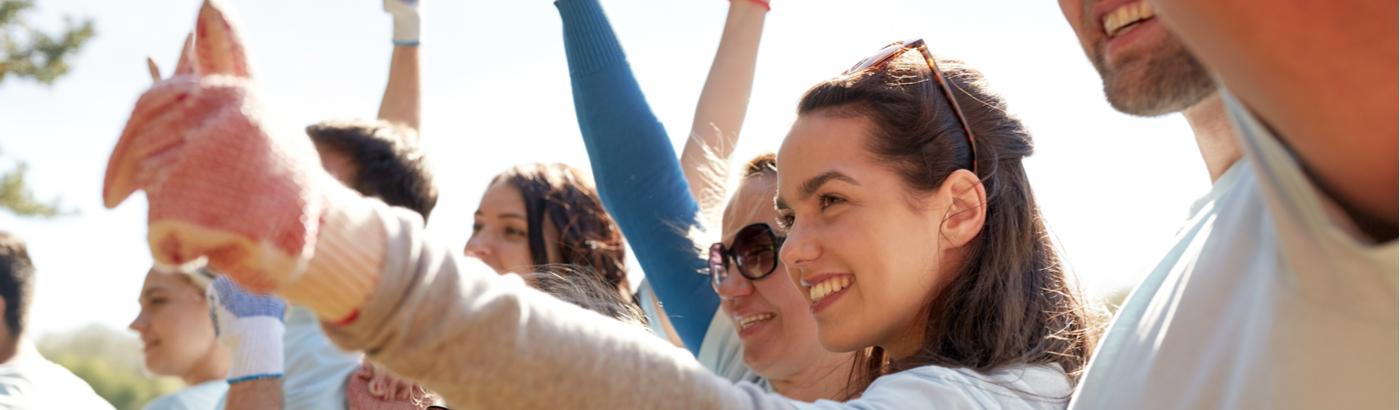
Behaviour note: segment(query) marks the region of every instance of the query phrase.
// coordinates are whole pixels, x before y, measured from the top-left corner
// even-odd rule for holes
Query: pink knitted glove
[[[362,364],[361,368],[351,374],[347,383],[347,402],[349,410],[421,410],[432,404],[425,390],[416,384],[401,378],[367,361]]]
[[[115,207],[138,189],[146,191],[149,207],[149,244],[156,262],[177,266],[207,256],[210,268],[227,275],[251,292],[281,294],[291,301],[307,304],[330,321],[352,316],[373,283],[380,255],[358,255],[382,251],[382,226],[364,222],[374,217],[366,202],[324,173],[311,140],[298,133],[274,132],[266,123],[266,116],[250,75],[246,53],[227,8],[208,0],[200,10],[195,34],[188,40],[173,78],[158,82],[139,99],[108,163],[103,194],[107,208]],[[371,272],[369,278],[351,277],[347,285],[333,275],[312,281],[328,296],[314,296],[326,300],[307,300],[309,285],[287,288],[316,268],[311,256],[329,246],[330,253],[355,247],[339,263],[351,263]],[[379,230],[379,237],[349,240],[363,225]],[[356,232],[321,232],[329,221],[336,221],[334,228]]]

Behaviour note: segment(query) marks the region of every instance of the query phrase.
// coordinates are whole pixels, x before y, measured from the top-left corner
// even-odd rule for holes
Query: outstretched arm
[[[565,43],[576,113],[602,203],[617,222],[645,271],[657,297],[665,307],[674,329],[691,352],[696,355],[719,305],[719,298],[712,290],[705,275],[706,259],[700,255],[704,244],[697,244],[692,234],[705,230],[699,207],[691,195],[670,139],[648,105],[626,59],[621,46],[597,0],[560,0],[555,3],[562,17]]]
[[[1277,133],[1298,157],[1316,184],[1341,204],[1361,227],[1377,239],[1395,239],[1400,190],[1397,178],[1397,105],[1397,3],[1392,1],[1352,2],[1324,2],[1305,0],[1151,0],[1162,18],[1226,87]]]
[[[419,62],[420,0],[384,0],[384,10],[394,16],[394,48],[391,59],[390,74],[378,115],[379,119],[403,124],[416,131],[420,131],[421,111],[421,91]]]
[[[768,7],[756,0],[732,0],[720,44],[699,100],[690,134],[681,157],[681,166],[693,196],[712,226],[718,226],[725,196],[725,188],[728,181],[729,160],[737,143],[752,89],[758,50],[764,22]]]

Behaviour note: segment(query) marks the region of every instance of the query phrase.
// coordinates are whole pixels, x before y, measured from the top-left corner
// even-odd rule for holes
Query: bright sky
[[[1135,285],[1165,252],[1190,203],[1210,186],[1187,123],[1177,115],[1143,120],[1114,112],[1103,100],[1100,83],[1054,1],[992,0],[973,2],[903,0],[774,0],[761,48],[754,90],[735,162],[777,147],[790,125],[800,93],[894,40],[925,37],[935,52],[966,61],[982,70],[1034,133],[1039,152],[1026,162],[1038,199],[1071,264],[1090,293],[1103,294]],[[73,70],[51,87],[11,78],[0,86],[0,168],[9,169],[17,158],[29,162],[29,181],[40,199],[57,198],[80,214],[51,220],[18,218],[0,211],[0,227],[26,238],[40,278],[31,323],[38,334],[96,323],[123,328],[139,313],[136,298],[151,258],[145,244],[145,200],[139,193],[113,211],[103,208],[100,193],[106,162],[137,97],[151,84],[143,59],[151,54],[167,73],[172,70],[185,34],[192,29],[199,0],[161,0],[139,4],[98,0],[40,0],[32,23],[53,31],[65,14],[95,19],[97,35],[71,63]],[[423,140],[437,173],[441,196],[427,232],[439,245],[460,250],[470,234],[471,216],[490,176],[521,162],[560,162],[589,169],[573,110],[559,16],[549,0],[471,1],[427,0],[423,40]],[[331,118],[373,118],[387,78],[391,22],[377,0],[228,0],[240,17],[254,71],[285,126],[297,128]],[[727,8],[725,0],[603,0],[648,99],[678,146],[688,132],[694,107],[718,43]]]

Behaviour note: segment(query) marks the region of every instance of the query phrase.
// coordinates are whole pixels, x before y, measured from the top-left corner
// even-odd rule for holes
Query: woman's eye
[[[484,225],[479,223],[476,223],[472,225],[472,231],[473,233],[478,232],[483,229]]]
[[[780,228],[785,230],[790,229],[795,221],[795,217],[792,215],[780,215],[777,222]]]
[[[516,236],[525,236],[528,234],[523,230],[511,227],[507,227],[505,231],[507,235]]]
[[[844,199],[837,197],[829,195],[823,195],[820,199],[820,204],[822,209],[825,209],[835,204],[840,203],[844,201]]]
[[[167,299],[163,297],[156,297],[158,298],[154,298],[150,299],[148,303],[152,306],[165,304],[167,301]]]

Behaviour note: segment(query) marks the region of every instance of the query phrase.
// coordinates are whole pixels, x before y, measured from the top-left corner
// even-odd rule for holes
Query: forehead
[[[766,173],[743,178],[739,187],[725,209],[722,235],[726,243],[743,227],[756,223],[767,223],[777,229],[775,222],[779,216],[774,206],[774,198],[777,192],[777,177],[770,173]]]
[[[142,292],[158,289],[168,291],[178,291],[183,290],[200,291],[194,285],[178,273],[164,273],[151,268],[148,272],[143,285]]]
[[[507,180],[501,180],[492,184],[483,195],[478,211],[489,216],[494,216],[499,214],[510,213],[524,215],[526,211],[523,197],[519,189]]]
[[[867,120],[863,117],[835,117],[818,114],[810,114],[801,117],[795,122],[790,132],[783,142],[778,155],[779,191],[786,201],[791,202],[799,199],[801,184],[812,177],[831,171],[837,171],[849,176],[860,174],[861,170],[877,166],[865,146],[870,134]]]

